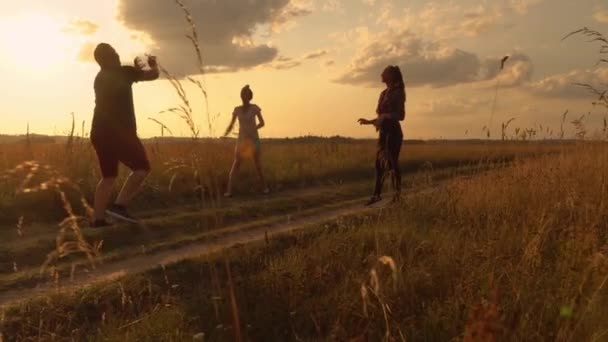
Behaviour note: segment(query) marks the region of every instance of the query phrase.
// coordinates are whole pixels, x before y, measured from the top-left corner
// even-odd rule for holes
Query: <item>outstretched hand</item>
[[[156,69],[158,67],[157,58],[156,56],[147,56],[147,63],[143,61],[141,57],[136,57],[134,60],[134,66],[142,70],[146,69],[146,65],[147,66],[152,69]]]
[[[135,57],[134,62],[133,62],[135,67],[143,70],[145,68],[145,64],[141,59],[140,57]]]
[[[158,67],[157,58],[156,56],[148,56],[148,65],[152,68],[156,68]]]
[[[368,125],[372,123],[370,120],[362,118],[361,118],[357,120],[360,125]]]

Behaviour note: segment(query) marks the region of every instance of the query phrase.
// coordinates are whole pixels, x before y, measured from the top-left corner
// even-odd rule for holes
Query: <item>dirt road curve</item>
[[[35,288],[25,288],[6,291],[0,294],[0,308],[22,301],[57,292],[66,292],[85,287],[92,284],[116,279],[129,274],[135,274],[147,271],[163,265],[167,265],[184,260],[211,254],[238,245],[263,240],[265,237],[305,228],[310,226],[337,219],[337,218],[377,210],[379,206],[368,208],[362,206],[363,200],[355,205],[351,204],[345,207],[328,211],[314,216],[286,220],[282,222],[227,234],[211,241],[195,243],[175,249],[158,252],[153,254],[143,255],[120,261],[99,265],[96,270],[86,273],[81,272],[69,280],[65,280],[59,285],[53,282],[42,283]]]

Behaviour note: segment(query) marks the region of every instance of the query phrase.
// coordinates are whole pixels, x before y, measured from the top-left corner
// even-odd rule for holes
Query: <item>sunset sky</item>
[[[606,111],[591,105],[593,97],[572,83],[608,84],[608,66],[597,65],[599,47],[578,36],[562,41],[565,35],[584,26],[608,33],[608,3],[604,0],[463,0],[455,1],[395,0],[185,0],[198,27],[207,73],[202,79],[208,89],[210,113],[219,117],[215,124],[217,134],[225,129],[233,109],[240,102],[239,91],[243,85],[250,84],[267,122],[262,137],[278,137],[308,135],[374,137],[374,130],[356,125],[356,118],[373,116],[378,95],[382,88],[379,75],[387,64],[397,64],[402,68],[408,92],[407,116],[403,124],[406,138],[477,138],[483,135],[482,128],[490,123],[497,80],[500,85],[493,122],[493,136],[500,136],[500,123],[514,117],[513,127],[551,126],[557,130],[564,111],[569,110],[569,120],[591,112],[586,121],[590,129],[599,128]],[[2,111],[1,134],[25,133],[28,121],[32,132],[47,134],[64,134],[71,124],[70,113],[74,112],[79,124],[84,120],[88,131],[94,105],[93,80],[99,68],[92,61],[92,50],[98,42],[113,44],[127,65],[136,55],[148,52],[157,55],[160,63],[174,74],[196,75],[196,57],[186,35],[189,29],[180,8],[171,0],[22,0],[1,2],[0,9],[0,107]],[[162,121],[177,135],[188,135],[188,127],[173,114],[159,113],[180,103],[168,81],[160,80],[134,86],[139,132],[142,137],[160,135],[159,127],[149,117]],[[202,99],[192,85],[185,87],[197,111],[196,117],[203,136],[209,135]],[[498,74],[500,59],[507,54],[511,56],[505,69]]]

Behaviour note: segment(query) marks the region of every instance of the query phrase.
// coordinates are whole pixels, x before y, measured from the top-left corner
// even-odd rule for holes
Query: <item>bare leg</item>
[[[131,201],[139,191],[146,177],[148,176],[149,172],[148,170],[138,170],[132,172],[125,183],[115,202],[115,204],[125,207],[127,207]]]
[[[239,171],[241,162],[240,157],[235,157],[229,176],[226,192],[225,196],[230,196],[232,193],[233,180],[235,176],[238,172]]]
[[[264,177],[264,176],[261,163],[260,153],[256,152],[254,156],[254,161],[257,173],[261,183],[263,185],[264,191],[264,192],[268,192],[269,190],[268,186]]]
[[[105,211],[107,206],[110,201],[110,198],[112,194],[112,191],[115,180],[115,178],[103,178],[98,184],[96,189],[94,201],[94,220],[104,220],[105,216]]]

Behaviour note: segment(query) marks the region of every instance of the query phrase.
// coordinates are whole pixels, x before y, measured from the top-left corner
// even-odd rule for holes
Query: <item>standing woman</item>
[[[225,197],[231,197],[234,177],[239,170],[243,158],[253,159],[258,176],[263,187],[263,193],[267,195],[270,191],[264,177],[260,158],[261,148],[258,130],[264,127],[265,123],[261,111],[260,107],[252,103],[253,93],[249,86],[249,84],[242,88],[240,96],[243,104],[234,109],[232,119],[224,135],[227,136],[232,130],[237,119],[239,123],[239,130],[234,161],[229,176]]]
[[[370,120],[361,118],[357,121],[362,125],[374,125],[379,132],[378,147],[376,158],[376,180],[374,193],[371,199],[367,203],[368,206],[381,201],[381,193],[385,177],[387,172],[392,170],[395,195],[392,201],[397,201],[400,199],[401,187],[401,173],[399,163],[399,156],[403,140],[403,134],[399,121],[403,121],[405,117],[405,108],[406,96],[405,87],[402,74],[398,66],[389,66],[382,72],[382,82],[386,84],[386,88],[381,94],[378,102],[377,111],[377,118]]]

